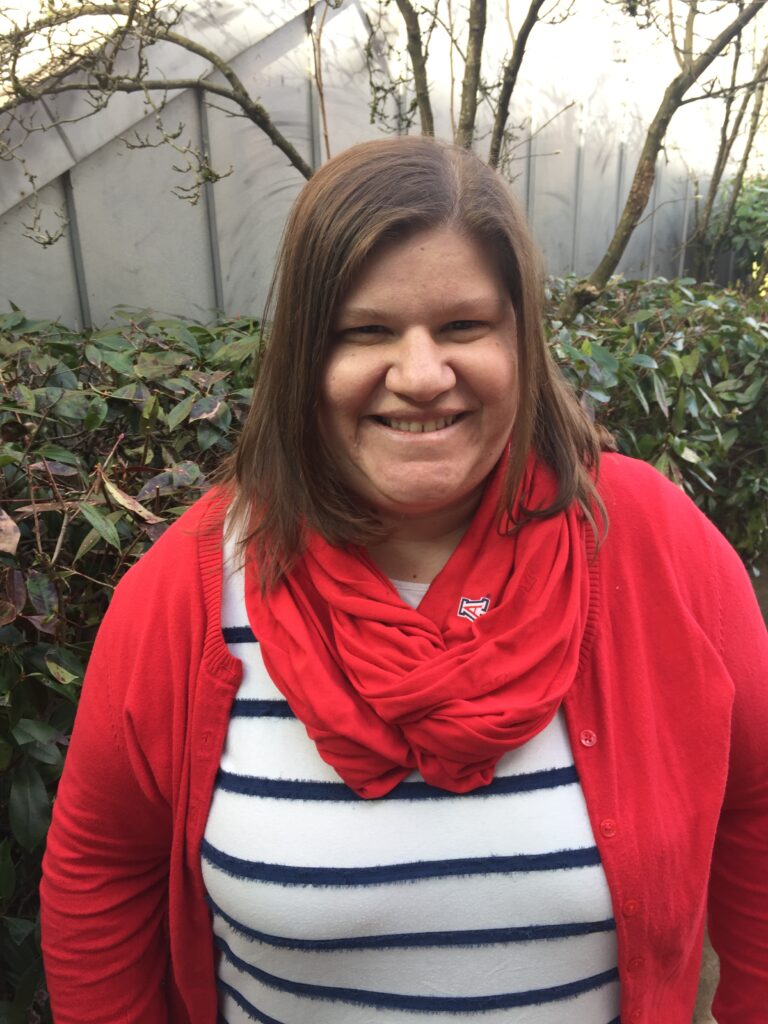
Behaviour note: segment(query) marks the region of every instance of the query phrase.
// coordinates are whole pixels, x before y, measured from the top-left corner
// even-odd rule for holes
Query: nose
[[[395,355],[386,375],[386,387],[392,392],[419,402],[430,402],[456,385],[456,375],[448,360],[447,351],[437,343],[429,331],[423,328],[412,328],[399,338],[395,351]]]

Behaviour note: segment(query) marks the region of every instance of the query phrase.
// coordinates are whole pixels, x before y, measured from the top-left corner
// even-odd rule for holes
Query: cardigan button
[[[597,737],[594,731],[587,729],[583,729],[580,734],[580,741],[583,746],[588,747],[594,746],[597,742]]]
[[[600,830],[603,836],[607,838],[613,838],[617,833],[617,824],[615,820],[606,817],[600,824]]]
[[[639,1022],[642,1018],[642,1010],[638,1008],[632,1011],[630,1015],[630,1021],[635,1022]]]
[[[630,959],[627,965],[628,971],[633,973],[639,971],[644,965],[645,961],[643,957],[639,956]]]
[[[622,912],[625,917],[631,917],[637,914],[640,908],[640,901],[634,898],[630,898],[625,900],[622,906]]]

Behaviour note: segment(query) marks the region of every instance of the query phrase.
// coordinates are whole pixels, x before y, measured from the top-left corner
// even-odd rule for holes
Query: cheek
[[[340,434],[349,432],[364,407],[367,392],[364,368],[360,360],[350,355],[335,354],[331,356],[324,375],[321,394],[320,424],[326,434]]]

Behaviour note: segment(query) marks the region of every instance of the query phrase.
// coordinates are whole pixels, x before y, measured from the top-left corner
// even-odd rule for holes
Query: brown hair
[[[250,523],[247,540],[254,543],[265,586],[272,584],[300,553],[303,525],[318,531],[331,545],[366,544],[382,536],[381,523],[344,488],[317,424],[322,375],[333,340],[333,320],[337,309],[367,257],[381,244],[430,228],[451,227],[492,248],[508,286],[516,317],[519,400],[502,510],[510,512],[531,445],[556,474],[560,486],[556,500],[546,509],[526,510],[522,521],[553,515],[577,500],[594,529],[594,507],[605,515],[589,474],[597,468],[600,447],[597,435],[550,356],[542,328],[543,278],[539,258],[520,210],[504,181],[477,157],[463,149],[424,136],[362,142],[327,162],[303,188],[288,219],[265,314],[269,330],[251,407],[234,455],[223,469],[222,481],[235,487],[234,521]]]

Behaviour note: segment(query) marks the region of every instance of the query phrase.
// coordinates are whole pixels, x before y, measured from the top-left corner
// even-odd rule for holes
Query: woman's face
[[[509,439],[517,408],[516,333],[512,302],[491,253],[455,229],[428,229],[405,241],[393,242],[375,251],[337,311],[334,326],[335,341],[324,372],[319,423],[346,486],[386,518],[435,514],[472,505]]]

